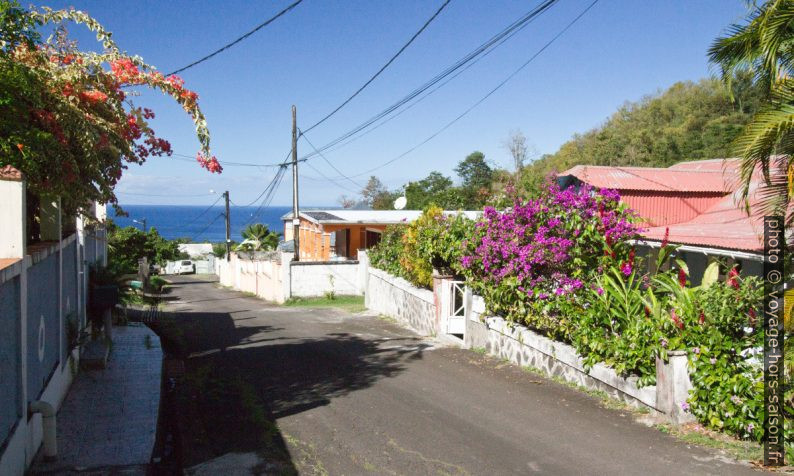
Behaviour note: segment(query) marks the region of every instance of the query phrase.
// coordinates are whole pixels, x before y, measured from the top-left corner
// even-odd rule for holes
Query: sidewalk
[[[80,370],[57,416],[58,460],[52,463],[39,463],[32,468],[33,474],[67,474],[73,471],[126,474],[145,474],[145,466],[149,462],[155,439],[159,404],[162,354],[159,339],[147,326],[133,325],[113,328],[113,346],[107,366],[104,370]]]

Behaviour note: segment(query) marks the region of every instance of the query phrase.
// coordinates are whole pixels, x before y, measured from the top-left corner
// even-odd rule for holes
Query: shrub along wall
[[[550,180],[538,198],[524,202],[515,198],[512,207],[501,211],[486,206],[482,219],[474,223],[462,217],[444,217],[437,208],[428,209],[421,218],[406,227],[388,228],[379,246],[369,252],[372,265],[427,288],[431,268],[444,268],[465,277],[468,285],[484,298],[487,315],[495,315],[572,346],[582,356],[586,369],[603,362],[623,377],[635,377],[641,387],[655,384],[657,356],[665,361],[671,350],[687,351],[693,388],[687,400],[679,405],[706,426],[758,441],[763,435],[762,369],[756,356],[761,344],[760,320],[756,319],[763,293],[758,279],[741,279],[735,269],[728,270],[728,279],[720,281],[718,263],[711,265],[699,286],[691,286],[687,265],[676,257],[676,247],[663,242],[655,268],[667,270],[651,275],[630,244],[640,231],[634,214],[620,203],[617,191],[582,188],[561,190]],[[787,390],[786,439],[791,441],[792,392]]]

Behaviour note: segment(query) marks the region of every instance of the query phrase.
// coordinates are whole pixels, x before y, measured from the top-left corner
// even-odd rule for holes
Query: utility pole
[[[226,258],[227,262],[230,261],[230,250],[231,246],[230,231],[230,201],[229,192],[228,190],[223,193],[225,200],[225,214],[226,236]]]
[[[293,239],[295,254],[294,260],[300,261],[299,238],[300,226],[299,211],[298,192],[297,137],[296,108],[293,104],[292,109],[292,160],[293,188]]]
[[[148,232],[147,231],[147,227],[146,225],[147,221],[146,218],[143,218],[142,221],[143,222],[142,224],[144,233]]]

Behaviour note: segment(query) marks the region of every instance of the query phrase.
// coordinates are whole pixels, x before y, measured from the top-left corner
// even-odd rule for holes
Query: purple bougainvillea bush
[[[559,339],[570,341],[571,317],[576,315],[575,308],[582,305],[583,290],[592,285],[594,276],[614,264],[630,274],[633,266],[634,254],[628,241],[637,237],[640,230],[635,214],[619,201],[619,194],[613,190],[597,190],[587,185],[562,189],[550,178],[538,198],[526,201],[515,199],[513,207],[503,211],[487,207],[471,238],[462,244],[467,249],[460,261],[474,290],[483,296],[490,311]]]

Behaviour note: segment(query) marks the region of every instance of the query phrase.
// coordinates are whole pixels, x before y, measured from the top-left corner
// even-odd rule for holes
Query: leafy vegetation
[[[761,168],[767,181],[760,191],[762,211],[767,215],[787,216],[787,224],[794,225],[794,214],[789,206],[791,198],[794,194],[794,154],[792,113],[794,109],[794,31],[791,27],[791,19],[794,14],[794,2],[789,1],[771,0],[761,5],[753,3],[745,24],[732,26],[730,36],[718,38],[709,50],[711,62],[720,67],[726,84],[731,88],[736,74],[751,75],[757,88],[763,92],[766,101],[732,145],[733,151],[742,158],[741,174],[744,199],[750,198],[750,187],[753,174]]]
[[[264,251],[273,250],[277,248],[279,241],[279,234],[270,230],[267,225],[260,223],[249,224],[243,231],[242,234],[244,241],[234,249],[245,251]],[[225,248],[222,255],[225,256]]]
[[[367,309],[365,305],[363,296],[332,295],[334,296],[327,296],[311,298],[291,298],[284,303],[285,306],[294,307],[321,308],[336,308],[351,312],[360,312]]]
[[[193,120],[201,149],[197,157],[198,163],[212,172],[221,172],[221,166],[210,153],[210,139],[204,115],[198,105],[198,95],[184,87],[184,81],[176,76],[165,76],[139,58],[122,52],[99,23],[83,12],[72,9],[55,11],[45,8],[22,9],[15,1],[1,0],[0,6],[0,167],[11,165],[25,174],[28,187],[36,195],[59,196],[67,214],[73,214],[94,201],[116,204],[114,189],[128,163],[143,164],[150,156],[171,155],[171,144],[157,136],[147,122],[155,116],[153,111],[135,105],[128,86],[142,87],[160,92],[176,101]],[[74,42],[67,37],[64,25],[69,22],[80,24],[94,32],[103,49],[101,53],[79,50]],[[36,31],[41,26],[54,27],[56,33],[43,41]]]
[[[138,273],[138,260],[145,256],[150,264],[163,264],[167,261],[179,259],[181,255],[178,248],[180,242],[175,240],[167,240],[160,235],[155,227],[151,227],[146,233],[135,227],[118,227],[109,219],[107,224],[108,238],[108,269],[118,275]]]
[[[687,402],[677,402],[705,426],[756,441],[762,437],[763,405],[760,361],[754,356],[762,342],[758,316],[763,289],[759,280],[751,277],[740,278],[737,269],[727,269],[727,279],[719,281],[719,262],[708,266],[700,286],[691,286],[687,264],[676,258],[676,247],[663,243],[653,270],[665,270],[649,275],[647,264],[630,244],[638,230],[633,213],[620,204],[618,193],[610,190],[574,189],[560,190],[554,181],[548,181],[537,198],[526,201],[515,197],[512,206],[500,211],[487,207],[482,218],[474,223],[461,217],[445,217],[439,207],[428,208],[419,219],[406,226],[387,228],[379,245],[370,251],[371,265],[406,279],[419,286],[430,287],[432,268],[446,268],[465,277],[468,285],[484,298],[488,312],[524,325],[550,337],[571,343],[585,360],[586,368],[603,361],[622,376],[638,376],[640,385],[655,384],[657,357],[665,360],[670,350],[684,350],[688,352],[693,389]],[[793,392],[787,388],[785,410],[788,422],[794,414]],[[787,438],[794,436],[794,428],[787,422]]]
[[[626,103],[602,125],[583,134],[577,134],[554,154],[545,155],[530,165],[523,168],[517,178],[520,188],[532,195],[542,188],[542,182],[549,173],[564,171],[576,165],[637,166],[667,167],[681,161],[730,157],[734,154],[731,143],[742,131],[759,108],[763,97],[763,90],[754,83],[750,74],[738,74],[732,77],[732,89],[728,91],[718,79],[704,79],[698,82],[679,82],[660,94],[647,96],[639,101]]]

